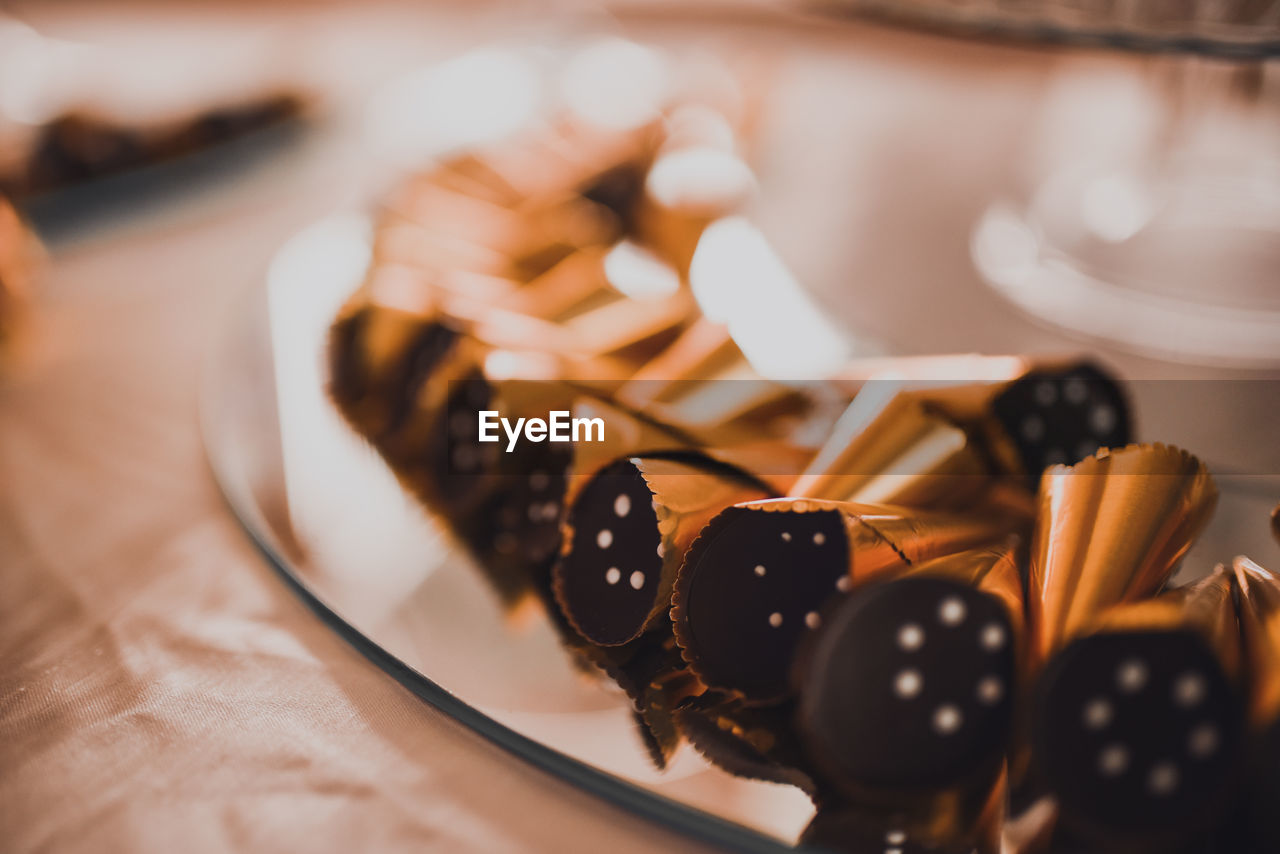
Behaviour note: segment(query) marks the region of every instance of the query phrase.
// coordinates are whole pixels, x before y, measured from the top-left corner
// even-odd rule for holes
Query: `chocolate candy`
[[[567,477],[573,461],[572,446],[546,443],[523,446],[507,460],[493,450],[494,444],[474,445],[493,457],[500,474],[490,477],[496,481],[493,498],[474,514],[464,533],[473,549],[487,565],[548,569],[561,544],[560,530]],[[455,436],[454,450],[468,446]]]
[[[567,522],[572,533],[566,553],[556,569],[557,594],[569,619],[587,640],[600,645],[616,645],[636,638],[651,621],[662,582],[661,538],[652,496],[640,472],[630,460],[620,460],[597,473],[578,496]]]
[[[43,193],[188,155],[300,117],[306,106],[302,97],[292,93],[267,93],[204,111],[138,125],[88,112],[73,112],[62,115],[42,127],[31,151],[16,172],[0,175],[0,187],[18,198]]]
[[[587,644],[580,647],[584,657],[620,687],[631,701],[635,718],[646,750],[658,768],[664,768],[683,739],[675,718],[677,706],[701,691],[701,686],[688,674],[671,637],[647,636],[641,640],[621,647],[604,647]]]
[[[1097,627],[1074,640],[1052,659],[1042,676],[1033,727],[1033,746],[1040,775],[1061,805],[1064,821],[1073,829],[1111,844],[1128,841],[1135,845],[1153,845],[1208,827],[1222,810],[1237,773],[1243,721],[1239,690],[1241,644],[1231,575],[1222,568],[1192,587],[1178,589],[1153,600],[1117,607],[1098,618]]]
[[[710,517],[732,503],[767,496],[769,491],[747,474],[692,452],[681,452],[616,460],[593,475],[573,500],[567,526],[571,534],[554,572],[555,593],[564,613],[588,641],[605,646],[630,642],[652,627],[669,633],[668,612],[677,569],[689,543]]]
[[[869,584],[860,588],[830,612],[815,639],[812,657],[800,674],[799,728],[810,757],[838,784],[849,790],[937,791],[999,764],[1008,738],[1013,698],[1017,690],[1015,629],[1002,602],[972,586],[943,578],[922,576]]]
[[[1175,631],[1105,633],[1075,640],[1056,657],[1045,674],[1036,734],[1038,765],[1066,814],[1105,836],[1159,836],[1204,824],[1216,812],[1231,781],[1240,733],[1239,707],[1234,692],[1213,653],[1195,632]]]
[[[790,665],[799,640],[820,624],[820,612],[828,599],[849,584],[849,544],[842,514],[834,509],[802,513],[767,513],[732,507],[716,519],[714,531],[705,532],[688,556],[677,583],[680,613],[676,620],[678,638],[696,672],[708,683],[749,699],[774,700],[788,694]]]
[[[971,842],[934,840],[926,831],[912,826],[904,816],[882,815],[863,810],[831,807],[820,808],[803,832],[800,840],[802,844],[822,850],[847,854],[977,854],[978,849]]]
[[[1131,442],[1132,433],[1127,403],[1116,382],[1093,364],[1079,363],[1062,369],[1035,369],[1008,385],[991,401],[991,411],[1016,451],[1021,468],[1035,483],[1045,468],[1052,465],[1077,462],[1091,456],[1101,448],[1115,448]]]
[[[678,576],[672,614],[677,638],[693,670],[709,685],[753,702],[773,702],[791,694],[790,669],[799,641],[821,625],[828,600],[853,586],[854,580],[980,544],[1008,534],[1011,520],[994,516],[975,519],[938,514],[914,513],[895,508],[808,499],[780,499],[744,503],[727,509],[711,521],[690,550]]]

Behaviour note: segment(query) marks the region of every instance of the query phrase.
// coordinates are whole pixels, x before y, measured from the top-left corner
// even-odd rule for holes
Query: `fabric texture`
[[[215,213],[188,214],[56,248],[33,321],[31,347],[0,378],[0,848],[11,853],[88,851],[592,851],[697,850],[688,843],[520,761],[414,698],[325,627],[267,567],[225,507],[204,459],[197,418],[198,384],[206,343],[237,291],[261,276],[271,252],[317,203],[303,192],[289,203],[257,208],[216,197]]]

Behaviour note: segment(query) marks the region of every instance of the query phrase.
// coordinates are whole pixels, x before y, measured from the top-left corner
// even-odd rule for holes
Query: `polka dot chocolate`
[[[1087,636],[1070,643],[1050,664],[1043,677],[1034,725],[1034,739],[1038,769],[1071,824],[1108,838],[1166,836],[1203,827],[1213,818],[1233,780],[1242,725],[1239,701],[1217,658],[1198,632],[1176,629],[1151,631],[1108,631]]]
[[[821,850],[849,854],[976,854],[977,848],[970,842],[936,840],[919,827],[920,821],[909,816],[891,813],[883,813],[839,805],[821,806],[801,835],[801,843]]]
[[[1048,465],[1075,463],[1093,454],[1101,447],[1120,447],[1131,441],[1131,425],[1126,401],[1116,382],[1091,364],[1080,363],[1061,370],[1032,370],[1003,389],[992,401],[992,412],[1014,448],[1024,470],[1035,481]]]
[[[910,577],[864,586],[832,610],[801,670],[798,727],[810,757],[839,785],[850,791],[942,789],[990,770],[1001,760],[1007,739],[1016,677],[1015,634],[1004,603],[971,586],[944,578]]]
[[[942,513],[916,512],[881,505],[791,498],[743,502],[723,511],[706,526],[687,554],[676,583],[672,617],[677,638],[692,669],[710,686],[754,702],[773,702],[793,694],[792,665],[799,645],[822,627],[835,599],[852,589],[854,583],[1003,538],[1009,533],[1010,520],[992,515],[981,518]]]
[[[585,638],[600,645],[616,645],[635,639],[669,603],[670,586],[662,583],[661,539],[652,494],[638,468],[628,459],[610,464],[592,477],[576,498],[567,522],[572,534],[563,555],[553,572],[557,598],[566,616]]]
[[[677,583],[676,632],[691,666],[706,683],[757,701],[777,699],[789,693],[791,664],[798,643],[821,624],[821,611],[828,600],[848,586],[850,558],[843,514],[833,509],[810,512],[766,512],[732,507],[721,515],[689,552]]]
[[[428,455],[435,488],[438,493],[441,512],[450,518],[471,505],[493,485],[483,476],[496,471],[501,455],[498,444],[478,442],[477,412],[493,406],[494,388],[478,372],[450,385],[447,403],[440,413],[430,437]]]
[[[512,454],[507,466],[493,478],[495,495],[481,512],[477,513],[474,541],[485,560],[532,568],[549,561],[559,552],[561,540],[560,532],[568,471],[573,461],[572,446],[543,443],[531,444]]]

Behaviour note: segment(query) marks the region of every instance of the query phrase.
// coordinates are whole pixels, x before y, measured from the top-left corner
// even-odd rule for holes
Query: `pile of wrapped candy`
[[[696,101],[675,105],[641,125],[608,129],[569,117],[439,163],[404,182],[381,211],[371,269],[330,330],[331,395],[349,423],[375,446],[408,490],[449,527],[510,609],[543,608],[584,670],[615,681],[632,700],[639,734],[660,767],[684,741],[731,774],[800,786],[818,807],[804,841],[842,851],[997,851],[1020,816],[1046,803],[1051,819],[1018,841],[1023,851],[1280,851],[1280,581],[1244,557],[1189,586],[1169,587],[1171,577],[1212,514],[1218,493],[1205,466],[1188,452],[1161,444],[1132,444],[1132,414],[1120,384],[1087,360],[976,356],[851,359],[805,384],[770,379],[698,298],[700,272],[734,269],[710,257],[742,246],[707,238],[742,205],[752,182],[740,148],[741,119]],[[481,442],[480,412],[533,417],[560,409],[604,422],[602,442]]]

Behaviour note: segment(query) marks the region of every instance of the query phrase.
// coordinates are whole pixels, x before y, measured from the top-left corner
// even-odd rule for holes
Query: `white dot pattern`
[[[894,681],[894,690],[896,695],[904,699],[909,699],[918,695],[923,685],[923,681],[918,671],[907,669],[898,673]]]
[[[1098,769],[1100,774],[1107,777],[1112,777],[1120,775],[1127,769],[1129,760],[1128,751],[1122,745],[1115,744],[1106,746],[1098,755]]]
[[[1164,796],[1172,794],[1178,787],[1180,775],[1176,766],[1171,762],[1166,761],[1158,763],[1152,767],[1148,774],[1147,781],[1147,788],[1153,795]]]
[[[994,676],[986,676],[978,683],[977,690],[977,696],[979,701],[987,705],[993,705],[999,702],[1003,696],[1004,692],[1003,684],[999,678]]]
[[[1188,741],[1188,752],[1193,758],[1204,759],[1214,754],[1217,750],[1220,738],[1217,728],[1211,724],[1201,724],[1191,731]]]
[[[959,707],[951,704],[943,704],[936,709],[933,716],[933,728],[939,735],[950,735],[959,730],[963,722],[963,717]]]
[[[957,597],[949,597],[940,602],[938,613],[939,620],[944,626],[953,627],[961,625],[967,616],[967,610],[963,600]]]
[[[1085,726],[1092,730],[1098,730],[1105,729],[1111,722],[1113,715],[1113,710],[1111,704],[1103,698],[1095,698],[1087,703],[1084,708],[1082,717]]]
[[[996,623],[988,623],[982,630],[980,641],[983,649],[990,652],[996,652],[1003,648],[1006,640],[1006,634],[1004,628],[1000,625]]]
[[[1189,708],[1199,705],[1205,698],[1207,691],[1207,687],[1204,677],[1197,673],[1185,673],[1176,680],[1173,691],[1175,704],[1185,708]]]
[[[924,630],[918,625],[913,623],[909,623],[902,626],[899,630],[897,636],[898,645],[905,651],[914,651],[920,648],[923,644],[925,640]]]
[[[1148,676],[1148,669],[1143,661],[1136,659],[1130,659],[1122,663],[1116,671],[1116,681],[1119,688],[1126,693],[1135,693],[1141,690],[1146,684]]]

